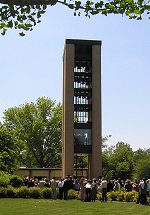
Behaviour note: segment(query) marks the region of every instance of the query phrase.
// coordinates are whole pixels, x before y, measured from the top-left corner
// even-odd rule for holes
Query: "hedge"
[[[7,186],[9,187],[0,187],[0,198],[33,198],[38,199],[40,198],[51,199],[51,188],[39,188],[35,187],[27,188],[26,186],[18,187],[20,188],[15,188],[11,186]],[[115,191],[117,192],[111,191],[113,192],[108,192],[107,195],[108,201],[119,201],[124,202],[122,201],[129,202],[136,202],[138,197],[138,193],[135,191],[130,192],[122,191]],[[79,191],[69,190],[68,193],[68,199],[80,199],[80,193]],[[99,191],[97,195],[97,200],[102,200],[102,195]],[[148,197],[148,201],[150,204],[150,197]],[[57,191],[58,193],[58,190]]]

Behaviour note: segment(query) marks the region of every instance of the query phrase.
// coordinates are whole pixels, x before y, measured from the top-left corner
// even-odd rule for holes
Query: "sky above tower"
[[[149,40],[150,36],[150,20],[145,17],[142,21],[130,20],[124,16],[116,15],[111,15],[107,16],[97,15],[93,16],[89,19],[82,14],[80,17],[73,15],[73,11],[61,6],[48,7],[47,13],[43,16],[42,21],[32,32],[27,32],[25,37],[20,37],[16,30],[11,30],[4,36],[0,36],[0,72],[1,76],[0,81],[0,122],[2,119],[3,113],[7,108],[21,105],[27,102],[34,102],[38,97],[45,96],[62,103],[62,74],[63,52],[65,39],[75,39],[102,40],[102,129],[103,137],[107,135],[112,135],[108,142],[109,145],[114,145],[120,141],[127,143],[135,150],[139,148],[148,149],[150,146],[149,125],[150,119],[150,96],[150,63],[149,56],[150,44]]]

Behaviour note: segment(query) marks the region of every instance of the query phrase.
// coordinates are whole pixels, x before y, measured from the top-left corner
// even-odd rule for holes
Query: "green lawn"
[[[71,215],[95,215],[93,214],[102,215],[149,215],[150,213],[150,206],[136,205],[138,204],[133,203],[121,202],[111,202],[103,203],[99,201],[93,202],[82,202],[79,200],[66,200],[68,201],[60,200],[56,200],[32,199],[0,199],[0,215]]]

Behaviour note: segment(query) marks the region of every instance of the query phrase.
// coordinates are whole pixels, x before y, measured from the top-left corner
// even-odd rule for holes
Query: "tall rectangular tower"
[[[102,136],[102,128],[101,124],[102,120],[101,115],[101,41],[90,40],[86,40],[66,39],[64,51],[63,68],[63,114],[62,137],[62,167],[63,177],[74,174],[74,156],[80,155],[80,154],[88,156],[88,177],[90,178],[97,177],[101,176],[102,172],[101,144]]]

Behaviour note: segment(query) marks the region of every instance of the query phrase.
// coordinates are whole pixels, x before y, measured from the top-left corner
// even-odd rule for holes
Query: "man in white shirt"
[[[105,202],[103,201],[107,202],[107,179],[106,181],[103,177],[102,179],[101,185],[102,195],[102,202]]]
[[[54,176],[53,178],[50,182],[50,184],[52,191],[52,199],[55,199],[56,201],[57,195],[57,190],[56,192],[57,185],[57,183]]]

